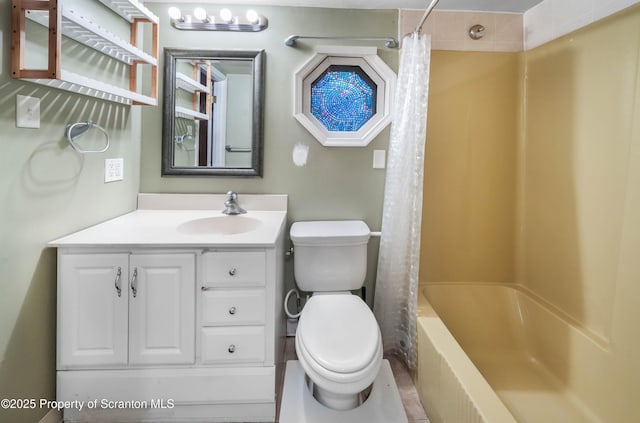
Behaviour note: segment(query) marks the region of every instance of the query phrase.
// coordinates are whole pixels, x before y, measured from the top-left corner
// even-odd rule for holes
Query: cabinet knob
[[[229,274],[230,276],[234,276],[237,272],[237,269],[234,267],[229,270]]]
[[[233,306],[228,310],[230,311],[228,311],[230,315],[235,315],[237,311],[235,306]]]
[[[234,353],[236,348],[233,344],[228,347],[228,352],[232,354]]]

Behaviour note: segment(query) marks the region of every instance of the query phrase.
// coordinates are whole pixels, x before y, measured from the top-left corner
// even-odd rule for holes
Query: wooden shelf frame
[[[131,23],[130,42],[125,41],[101,26],[88,19],[62,7],[62,0],[12,0],[11,76],[40,84],[125,104],[157,105],[158,87],[158,55],[159,51],[158,18],[136,0],[99,0]],[[61,44],[62,34],[84,45],[130,65],[129,84],[129,92],[121,88],[68,72],[63,72],[61,65]],[[26,18],[48,27],[48,69],[29,69],[25,68]],[[139,65],[151,65],[151,96],[138,93],[138,69]],[[150,23],[152,27],[152,39],[151,54],[144,52],[138,45],[138,26],[143,23]]]
[[[206,61],[205,63],[199,62],[194,67],[194,79],[195,77],[198,81],[200,77],[200,67],[203,66],[206,68],[206,92],[205,105],[207,118],[210,119],[212,118],[211,113],[212,107],[211,107],[214,100],[213,94],[212,73],[212,65],[210,61]],[[199,106],[198,96],[194,93],[193,98],[194,109],[198,110],[197,109]]]

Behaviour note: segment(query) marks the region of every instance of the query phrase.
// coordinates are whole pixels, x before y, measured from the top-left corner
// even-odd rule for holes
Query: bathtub
[[[574,378],[570,373],[576,369],[569,362],[576,354],[575,348],[583,349],[582,358],[601,348],[596,340],[526,291],[511,284],[434,283],[421,286],[421,294],[418,304],[418,367],[416,383],[420,397],[432,423],[508,423],[512,422],[545,423],[600,422],[580,397],[581,386],[574,386],[580,378]]]

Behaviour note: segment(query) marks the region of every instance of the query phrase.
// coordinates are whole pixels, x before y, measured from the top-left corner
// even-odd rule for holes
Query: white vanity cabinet
[[[195,268],[196,258],[194,253],[149,254],[137,253],[101,253],[67,254],[63,253],[59,255],[58,324],[58,369],[93,368],[194,363]]]
[[[283,311],[284,251],[286,220],[286,196],[244,196],[249,211],[245,217],[224,216],[217,210],[211,211],[212,205],[224,204],[226,195],[139,194],[138,210],[55,240],[49,244],[58,249],[58,285],[56,401],[83,402],[84,408],[65,408],[63,414],[64,422],[274,422],[276,417],[276,382],[284,367],[285,316]],[[249,218],[256,224],[245,231],[219,231],[242,223]],[[228,219],[222,227],[202,225],[213,220]],[[200,224],[198,231],[188,230],[195,222]]]

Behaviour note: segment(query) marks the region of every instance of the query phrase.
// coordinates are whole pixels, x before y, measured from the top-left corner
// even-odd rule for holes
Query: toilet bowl
[[[296,334],[296,350],[300,363],[306,374],[313,383],[315,398],[324,405],[335,410],[346,410],[357,407],[360,401],[359,394],[371,385],[378,373],[382,362],[382,345],[380,332],[374,316],[366,304],[358,297],[349,293],[318,293],[310,298],[301,314]]]
[[[302,291],[312,294],[299,315],[295,343],[298,360],[287,361],[279,422],[284,423],[408,423],[388,361],[383,359],[381,333],[372,311],[360,297],[351,293],[362,288],[367,272],[367,246],[370,235],[369,227],[363,221],[316,221],[312,222],[296,222],[291,226],[290,234],[294,249],[294,272],[296,285]],[[364,399],[363,390],[369,396]]]
[[[369,227],[363,221],[317,221],[313,222],[297,222],[292,225],[290,233],[294,248],[294,271],[296,283],[301,290],[314,293],[300,314],[296,335],[296,349],[301,366],[313,384],[314,396],[321,404],[336,410],[346,410],[357,407],[359,393],[371,385],[379,371],[382,360],[382,345],[380,332],[375,317],[364,301],[350,292],[362,287],[366,276],[367,246],[370,235]]]

